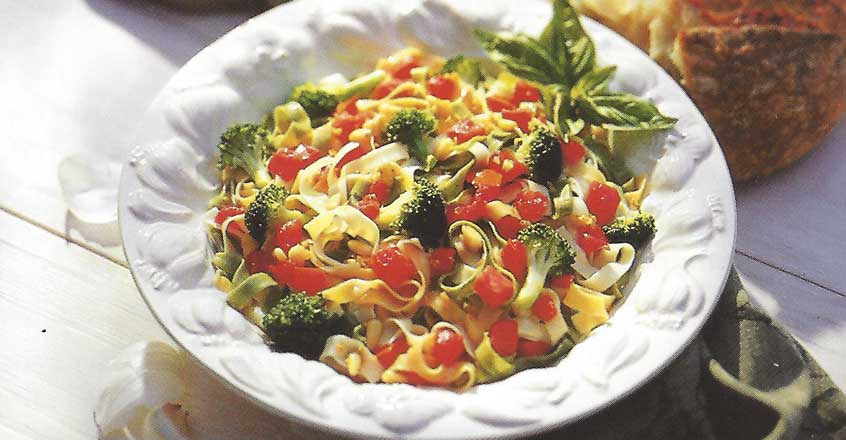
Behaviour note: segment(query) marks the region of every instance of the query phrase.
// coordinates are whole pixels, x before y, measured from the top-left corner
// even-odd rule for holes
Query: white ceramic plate
[[[637,283],[612,318],[554,367],[525,371],[498,383],[478,386],[463,394],[403,385],[359,385],[318,362],[308,362],[295,355],[272,353],[244,318],[225,304],[224,295],[213,287],[208,248],[204,232],[206,203],[215,190],[216,175],[213,168],[216,139],[231,122],[255,121],[286,97],[293,85],[337,72],[352,75],[370,69],[376,59],[411,44],[445,56],[461,53],[483,55],[470,31],[476,27],[538,34],[551,15],[550,3],[540,0],[467,2],[381,0],[350,2],[324,0],[319,2],[296,2],[270,11],[240,26],[193,58],[160,93],[143,122],[142,136],[124,169],[120,189],[120,220],[126,255],[140,291],[159,321],[178,343],[228,383],[269,410],[338,432],[366,437],[445,438],[484,438],[534,433],[577,420],[614,402],[648,380],[678,354],[701,328],[717,300],[729,270],[735,235],[734,195],[724,158],[704,119],[677,84],[641,52],[612,31],[590,20],[583,20],[597,46],[600,62],[620,65],[612,87],[652,99],[664,113],[680,118],[677,126],[656,151],[661,157],[653,173],[653,191],[644,204],[655,215],[659,232],[636,270]]]

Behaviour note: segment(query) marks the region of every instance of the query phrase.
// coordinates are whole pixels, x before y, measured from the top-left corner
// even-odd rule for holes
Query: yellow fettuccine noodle
[[[476,368],[472,362],[456,362],[450,365],[439,365],[433,368],[429,366],[424,352],[424,348],[433,344],[433,339],[440,328],[448,328],[459,334],[464,335],[463,330],[449,323],[441,322],[435,324],[429,332],[421,335],[411,331],[411,323],[409,319],[398,320],[394,321],[404,334],[409,347],[407,351],[399,356],[396,360],[382,375],[382,381],[386,383],[404,383],[410,381],[405,373],[412,373],[430,384],[449,387],[462,391],[475,383]],[[468,355],[473,355],[469,347],[465,346]]]

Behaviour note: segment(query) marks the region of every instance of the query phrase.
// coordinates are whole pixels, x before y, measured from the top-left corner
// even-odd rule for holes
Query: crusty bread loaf
[[[573,4],[583,12],[600,20],[629,38],[646,51],[680,81],[712,126],[723,148],[734,178],[739,181],[769,174],[799,159],[828,134],[846,110],[846,0],[574,0]]]

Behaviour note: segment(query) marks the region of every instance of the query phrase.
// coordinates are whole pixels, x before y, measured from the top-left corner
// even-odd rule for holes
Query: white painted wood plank
[[[735,265],[753,303],[783,324],[829,374],[840,388],[846,390],[846,329],[846,298],[816,286],[744,256],[738,254],[735,259]]]
[[[4,212],[0,212],[0,335],[0,413],[0,437],[5,439],[60,440],[90,440],[96,438],[92,415],[100,376],[107,363],[121,350],[134,342],[146,340],[168,340],[141,299],[126,269]]]
[[[129,139],[141,115],[155,94],[176,70],[202,48],[246,18],[242,15],[191,15],[156,6],[151,2],[119,2],[108,0],[29,0],[25,2],[0,2],[0,26],[4,31],[0,43],[0,97],[0,120],[6,121],[0,133],[0,148],[8,159],[0,162],[0,204],[52,229],[82,240],[94,238],[72,218],[68,218],[56,175],[59,162],[67,155],[86,152],[122,161],[130,148]],[[94,244],[116,258],[124,258],[113,233]]]
[[[820,146],[797,164],[771,177],[737,186],[738,222],[737,250],[846,295],[846,271],[843,266],[846,255],[843,245],[846,241],[846,189],[846,120],[843,120]]]

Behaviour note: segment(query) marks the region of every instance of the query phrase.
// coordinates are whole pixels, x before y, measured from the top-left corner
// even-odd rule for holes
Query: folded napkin
[[[539,436],[543,440],[560,439],[625,440],[636,439],[756,439],[777,440],[800,439],[846,439],[846,397],[809,355],[780,325],[751,305],[736,273],[733,270],[717,307],[702,332],[682,354],[650,382],[608,408],[580,422]],[[107,382],[94,415],[103,439],[220,440],[224,439],[267,440],[329,439],[334,437],[279,417],[270,416],[231,391],[184,353],[164,343],[148,343],[131,347],[110,365]],[[237,408],[237,418],[230,413]]]

